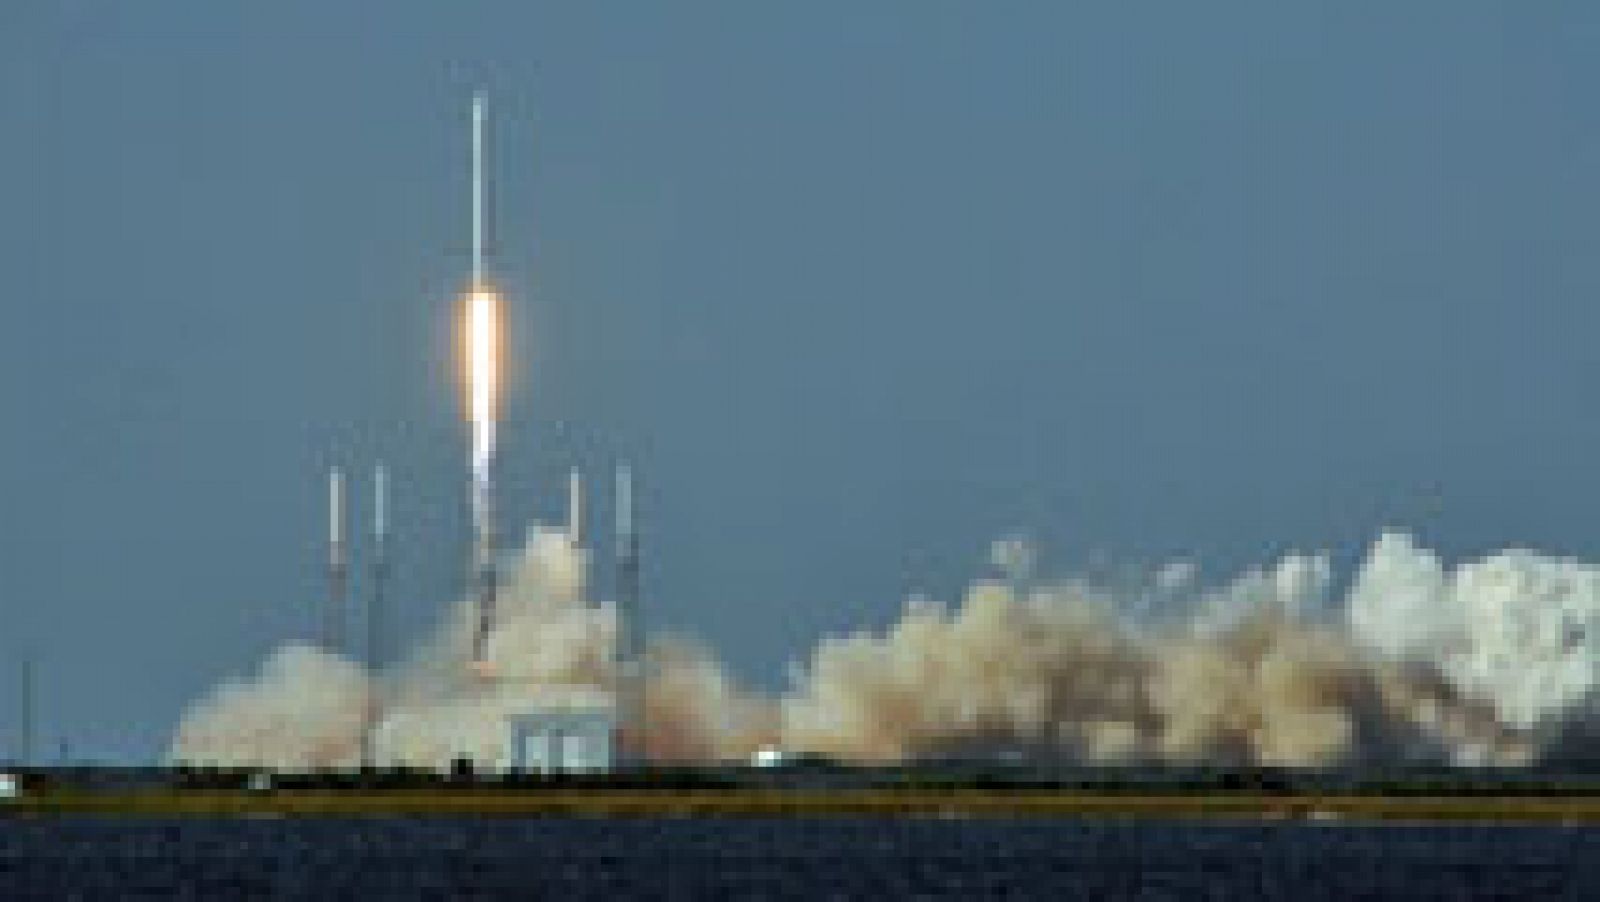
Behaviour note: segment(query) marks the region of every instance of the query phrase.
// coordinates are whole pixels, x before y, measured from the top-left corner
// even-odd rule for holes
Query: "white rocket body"
[[[473,289],[484,287],[486,278],[485,251],[486,232],[485,223],[486,205],[484,171],[484,148],[483,135],[487,117],[487,95],[481,90],[474,93],[472,107],[472,175],[471,182],[472,220],[471,224],[472,284]]]
[[[374,538],[381,544],[387,540],[389,532],[388,509],[388,471],[386,466],[381,462],[374,467]]]

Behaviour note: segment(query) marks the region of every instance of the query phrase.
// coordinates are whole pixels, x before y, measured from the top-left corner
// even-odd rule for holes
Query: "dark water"
[[[957,898],[1320,899],[1600,899],[1600,829],[1556,826],[1400,826],[1285,823],[1035,820],[525,820],[416,818],[247,820],[60,818],[0,820],[0,899],[59,898],[462,898],[498,896],[605,899],[618,897],[819,899],[916,896]]]

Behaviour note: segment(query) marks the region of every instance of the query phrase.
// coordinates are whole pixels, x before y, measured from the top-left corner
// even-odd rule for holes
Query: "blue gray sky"
[[[821,633],[887,623],[909,585],[947,597],[982,569],[988,540],[1019,529],[1037,538],[1047,569],[1191,555],[1217,575],[1297,546],[1353,558],[1381,525],[1406,525],[1452,557],[1515,544],[1595,557],[1597,321],[1600,215],[1600,10],[1587,4],[1413,3],[421,3],[22,2],[0,6],[0,647],[10,688],[21,653],[40,660],[42,745],[106,760],[155,756],[184,703],[309,627],[322,595],[323,467],[392,463],[399,534],[396,616],[407,636],[422,632],[462,578],[464,434],[451,359],[451,303],[466,274],[466,106],[476,85],[493,97],[497,268],[510,296],[516,368],[504,434],[505,507],[513,520],[559,516],[564,468],[634,458],[644,481],[650,619],[706,640],[748,681],[773,687]]]

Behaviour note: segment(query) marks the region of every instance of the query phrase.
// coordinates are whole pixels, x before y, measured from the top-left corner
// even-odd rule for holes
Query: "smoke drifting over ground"
[[[875,762],[970,754],[1082,761],[1323,765],[1410,761],[1513,764],[1540,760],[1586,735],[1600,663],[1600,567],[1522,550],[1506,550],[1450,568],[1403,533],[1391,533],[1374,542],[1344,598],[1331,598],[1332,568],[1326,556],[1292,555],[1219,586],[1203,586],[1186,563],[1160,567],[1137,586],[1034,579],[1031,548],[1014,540],[996,544],[995,563],[1005,578],[975,582],[954,605],[913,598],[889,628],[824,639],[793,671],[791,689],[774,699],[737,687],[712,654],[681,640],[658,637],[649,642],[650,680],[642,737],[653,759],[680,762],[744,759],[763,744]],[[349,661],[302,645],[282,647],[253,675],[223,685],[186,711],[169,750],[173,760],[296,768],[354,766],[370,698],[377,697],[377,760],[438,768],[465,754],[484,764],[505,764],[508,717],[536,706],[608,704],[615,607],[586,598],[587,555],[559,532],[535,530],[506,581],[488,651],[495,678],[483,681],[468,672],[472,606],[461,601],[410,658],[374,679]]]

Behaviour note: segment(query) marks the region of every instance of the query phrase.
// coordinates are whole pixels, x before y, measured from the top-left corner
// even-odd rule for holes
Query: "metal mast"
[[[328,565],[329,595],[328,604],[324,613],[323,644],[330,653],[342,652],[348,577],[348,561],[345,537],[344,512],[344,483],[342,471],[336,466],[330,469],[329,480],[329,554]]]
[[[635,521],[635,496],[632,470],[622,463],[616,470],[616,586],[619,622],[616,634],[615,662],[618,733],[629,740],[628,758],[636,762],[645,761],[646,678],[640,612],[640,576],[638,536]]]
[[[567,530],[569,542],[575,547],[580,547],[582,538],[583,516],[583,502],[581,470],[575,466],[569,471],[568,488],[568,519]]]
[[[373,535],[374,547],[370,578],[371,582],[366,615],[366,646],[369,677],[369,696],[363,738],[363,765],[369,767],[375,764],[374,734],[380,712],[379,670],[385,663],[382,644],[385,624],[384,599],[389,566],[388,561],[389,528],[388,517],[388,470],[381,461],[374,469],[374,504]]]

